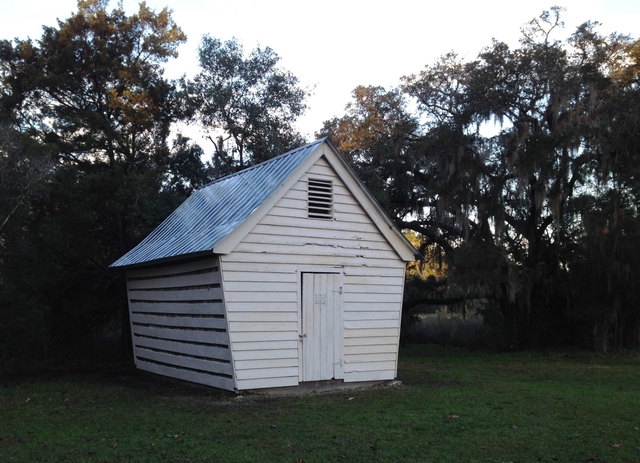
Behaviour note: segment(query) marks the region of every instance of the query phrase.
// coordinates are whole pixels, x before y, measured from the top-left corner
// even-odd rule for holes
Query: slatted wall
[[[193,262],[126,272],[135,362],[138,368],[154,373],[229,390],[233,390],[235,386],[228,333],[222,294],[220,274],[217,257]]]
[[[300,380],[299,347],[299,282],[296,275],[299,270],[313,268],[315,272],[330,272],[340,268],[344,275],[342,311],[344,336],[344,378],[345,382],[394,379],[396,373],[405,265],[348,189],[325,159],[321,158],[278,202],[230,254],[221,256],[225,295],[233,348],[238,390],[266,387],[295,386]],[[334,218],[330,220],[309,218],[307,204],[307,178],[333,181]]]

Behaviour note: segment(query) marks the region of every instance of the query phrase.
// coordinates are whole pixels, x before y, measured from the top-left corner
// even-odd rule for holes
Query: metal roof
[[[231,233],[262,205],[311,154],[316,148],[326,140],[324,138],[288,152],[270,160],[213,182],[196,191],[138,245],[111,265],[110,267],[125,267],[168,258],[212,251],[213,247]]]

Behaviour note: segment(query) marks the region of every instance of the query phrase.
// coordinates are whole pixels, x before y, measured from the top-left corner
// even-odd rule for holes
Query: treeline
[[[108,269],[110,264],[138,243],[188,196],[191,191],[221,176],[281,153],[305,141],[292,127],[296,117],[304,112],[307,93],[295,76],[280,67],[278,55],[268,47],[245,53],[240,43],[203,37],[199,49],[200,70],[193,80],[170,81],[163,76],[163,63],[177,55],[176,48],[187,39],[167,9],[155,13],[142,2],[137,13],[129,16],[119,6],[109,10],[107,0],[79,0],[77,13],[53,27],[45,27],[40,40],[0,41],[0,367],[31,360],[117,354],[130,343],[123,276]],[[211,162],[203,162],[203,148],[175,132],[178,123],[198,123],[210,133],[215,153]]]
[[[430,279],[423,292],[450,300],[474,299],[500,347],[574,345],[595,347],[636,346],[640,340],[638,235],[640,118],[640,41],[622,35],[601,36],[595,23],[584,24],[563,42],[554,38],[560,28],[560,9],[551,9],[525,27],[517,49],[496,41],[469,62],[450,53],[415,76],[404,77],[397,88],[357,87],[344,115],[327,121],[317,135],[329,135],[399,226],[417,233],[423,254],[446,261],[446,278]],[[279,56],[268,47],[245,53],[240,43],[203,36],[199,49],[200,72],[192,79],[167,80],[161,68],[187,38],[166,9],[156,13],[141,3],[138,13],[128,16],[118,7],[110,9],[106,0],[80,0],[75,15],[44,30],[40,40],[0,40],[0,367],[31,359],[72,358],[120,353],[130,340],[122,275],[110,271],[107,266],[138,243],[192,192],[211,180],[272,157],[305,142],[293,123],[304,112],[307,93],[294,75],[279,66]],[[211,162],[202,162],[204,148],[175,132],[178,123],[197,123],[209,133]],[[416,283],[407,293],[418,300],[425,282]]]
[[[448,276],[427,284],[416,281],[414,285],[450,301],[474,302],[499,347],[514,348],[568,345],[586,346],[605,351],[612,347],[639,345],[640,339],[640,189],[640,40],[618,34],[600,35],[597,23],[586,22],[564,40],[555,39],[562,31],[561,8],[553,8],[523,27],[518,47],[496,41],[482,50],[474,61],[464,61],[451,52],[417,74],[403,78],[399,88],[357,87],[345,115],[326,122],[321,133],[330,135],[399,224],[422,237],[422,251],[445,261]]]

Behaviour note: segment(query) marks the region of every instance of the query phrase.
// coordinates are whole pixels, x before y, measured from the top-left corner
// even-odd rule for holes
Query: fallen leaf
[[[115,442],[112,446],[112,448],[115,448],[113,449],[117,448],[118,444],[116,443]]]
[[[614,448],[619,448],[623,447],[623,444],[615,443],[611,446]]]

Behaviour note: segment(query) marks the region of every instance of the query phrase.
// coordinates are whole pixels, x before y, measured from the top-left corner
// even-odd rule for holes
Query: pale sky
[[[441,55],[451,50],[468,59],[473,59],[484,46],[490,45],[492,37],[516,46],[521,26],[555,4],[567,8],[564,17],[566,35],[572,33],[576,26],[588,20],[600,21],[602,33],[617,32],[640,37],[640,0],[586,0],[540,1],[487,0],[483,2],[470,0],[396,0],[378,3],[355,0],[324,0],[317,3],[285,0],[260,1],[256,0],[148,0],[147,5],[158,11],[166,6],[173,10],[173,18],[188,36],[188,42],[179,48],[180,57],[166,65],[166,76],[172,78],[185,74],[192,78],[197,72],[197,46],[204,33],[223,40],[238,37],[248,52],[258,45],[271,47],[282,58],[281,65],[299,78],[303,87],[314,87],[313,95],[308,101],[309,110],[298,122],[298,129],[310,139],[328,118],[344,115],[344,108],[351,98],[351,91],[358,85],[380,85],[388,88],[399,84],[400,77],[418,72]],[[25,38],[39,39],[43,25],[56,26],[56,19],[66,20],[77,8],[76,0],[2,0],[0,23],[0,39]],[[136,12],[138,1],[123,0],[124,9],[130,13]],[[192,127],[188,135],[198,138]],[[206,152],[211,151],[210,147],[203,143]],[[116,6],[118,1],[112,0],[111,6]]]

